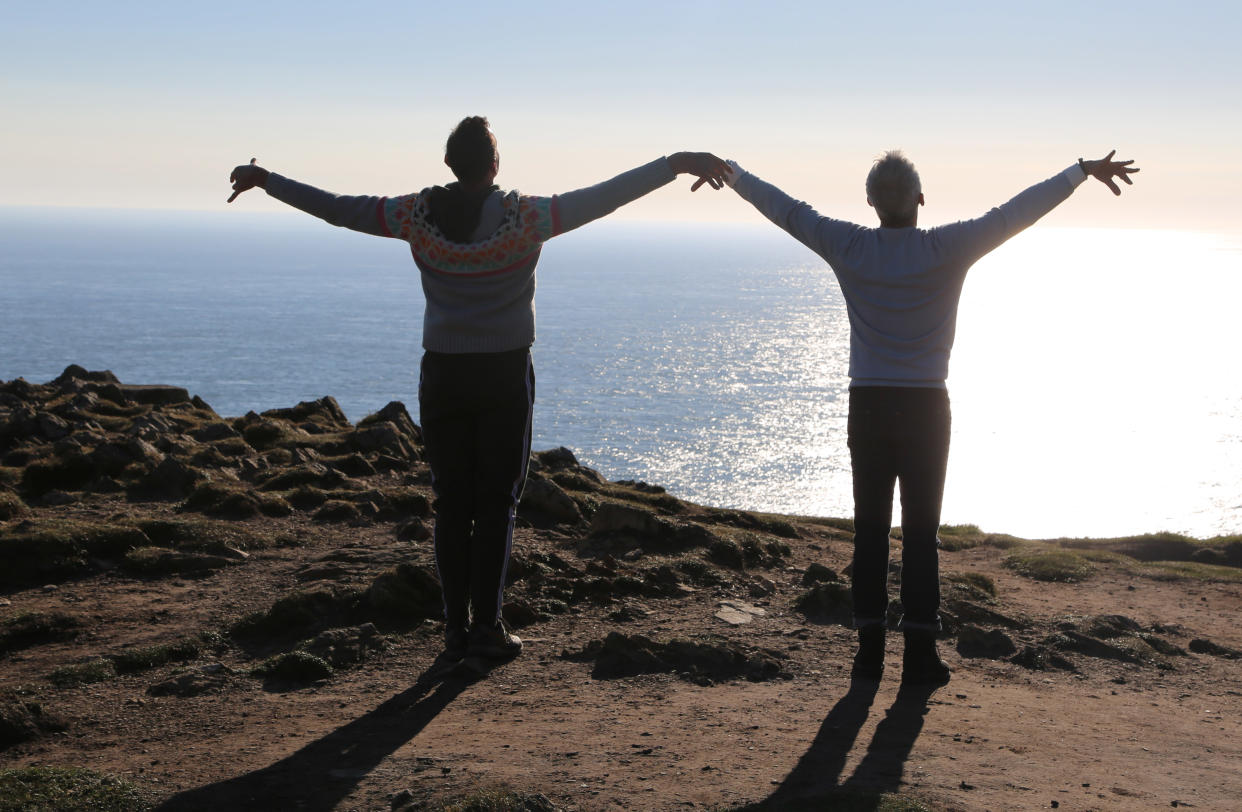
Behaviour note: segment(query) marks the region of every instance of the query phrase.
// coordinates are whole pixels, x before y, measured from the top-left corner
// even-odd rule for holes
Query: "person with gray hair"
[[[854,504],[852,584],[853,614],[860,641],[851,672],[854,679],[879,680],[883,671],[888,604],[887,577],[894,485],[900,483],[902,543],[901,598],[904,642],[902,683],[917,685],[943,685],[952,675],[936,651],[935,640],[941,627],[939,613],[938,533],[949,446],[951,414],[946,382],[960,295],[967,271],[980,258],[1051,211],[1089,177],[1095,177],[1119,195],[1115,177],[1130,185],[1131,161],[1113,161],[1114,150],[1100,160],[1081,160],[978,218],[927,229],[917,228],[918,210],[924,203],[921,181],[913,164],[898,151],[889,151],[876,160],[866,180],[867,203],[877,211],[879,229],[825,217],[730,161],[727,184],[769,219],[822,257],[835,273],[845,299],[850,326],[848,445],[851,457]]]

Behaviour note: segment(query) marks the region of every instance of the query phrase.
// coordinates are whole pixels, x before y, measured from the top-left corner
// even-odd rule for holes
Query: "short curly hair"
[[[474,182],[485,178],[498,158],[495,138],[491,131],[487,118],[482,116],[470,116],[463,119],[454,129],[448,138],[446,145],[446,162],[460,182]]]
[[[912,162],[899,150],[891,150],[875,160],[866,180],[866,196],[883,222],[908,220],[916,214],[921,187],[920,177]]]

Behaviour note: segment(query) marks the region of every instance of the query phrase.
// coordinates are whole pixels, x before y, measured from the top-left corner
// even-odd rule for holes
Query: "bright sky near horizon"
[[[0,205],[224,210],[229,168],[254,156],[272,170],[342,193],[399,194],[450,179],[441,162],[444,138],[462,115],[487,114],[499,136],[503,186],[546,195],[578,188],[677,149],[709,150],[738,162],[833,216],[870,222],[861,187],[869,162],[884,148],[903,148],[921,169],[927,198],[927,225],[975,215],[1081,157],[1100,157],[1113,146],[1143,169],[1118,202],[1098,183],[1049,216],[1056,225],[1154,227],[1242,232],[1242,50],[1237,45],[1242,7],[1236,0],[1171,2],[894,2],[883,5],[824,2],[510,2],[354,4],[309,2],[7,2],[0,14]],[[755,221],[758,216],[730,193],[688,192],[686,180],[624,210],[633,219]],[[274,212],[280,205],[252,192],[230,208]]]

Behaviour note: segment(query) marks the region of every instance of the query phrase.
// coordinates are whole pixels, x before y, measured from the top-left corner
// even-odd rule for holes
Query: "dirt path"
[[[58,764],[126,776],[163,798],[178,794],[178,808],[388,809],[392,795],[407,788],[418,798],[447,798],[487,785],[544,793],[557,804],[589,809],[719,808],[771,801],[774,807],[836,787],[901,792],[937,807],[960,809],[1157,809],[1176,803],[1201,809],[1234,809],[1242,795],[1242,684],[1236,662],[1192,654],[1172,672],[1129,663],[1081,658],[1081,673],[1031,671],[1009,663],[945,654],[956,672],[952,683],[928,696],[897,694],[898,641],[890,637],[890,673],[877,689],[847,684],[852,635],[841,626],[808,624],[803,616],[776,608],[735,629],[714,618],[715,596],[661,605],[640,630],[656,637],[700,627],[759,646],[788,646],[792,679],[699,686],[667,674],[595,680],[590,663],[565,660],[560,654],[619,626],[597,608],[530,627],[525,654],[476,681],[420,682],[439,641],[434,623],[401,638],[391,651],[319,686],[272,692],[240,677],[222,693],[188,697],[150,697],[145,691],[161,674],[145,673],[42,695],[69,720],[68,731],[7,752],[9,765]],[[282,554],[266,568],[252,566],[173,586],[100,578],[9,595],[13,606],[36,612],[70,608],[97,619],[88,647],[103,651],[194,631],[242,608],[232,596],[272,589],[294,562]],[[1140,623],[1171,622],[1239,648],[1242,636],[1230,621],[1242,607],[1237,588],[1227,584],[1162,582],[1100,572],[1088,586],[1026,582],[1000,566],[1001,551],[977,549],[945,555],[945,571],[968,569],[993,575],[1008,610],[1061,617],[1121,611]],[[57,663],[90,656],[80,640],[9,656],[4,683],[34,685]]]

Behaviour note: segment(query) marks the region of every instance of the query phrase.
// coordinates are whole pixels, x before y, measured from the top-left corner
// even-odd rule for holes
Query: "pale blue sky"
[[[860,186],[871,159],[884,148],[902,147],[920,167],[928,200],[923,219],[931,224],[977,213],[1080,157],[1096,157],[1114,146],[1144,169],[1121,202],[1094,188],[1052,215],[1058,225],[1156,226],[1240,231],[1242,167],[1235,150],[1242,141],[1242,10],[1233,2],[1048,2],[1013,10],[1009,3],[761,3],[414,3],[216,2],[6,3],[0,15],[0,205],[115,206],[129,208],[224,209],[228,168],[255,155],[267,167],[342,193],[402,194],[448,178],[441,161],[444,137],[463,114],[488,114],[500,139],[503,185],[534,193],[566,192],[677,149],[707,149],[732,158],[835,216],[869,219]],[[683,183],[626,209],[632,218],[753,220],[755,215],[729,194],[689,194]],[[251,194],[232,206],[275,211],[278,204]]]

